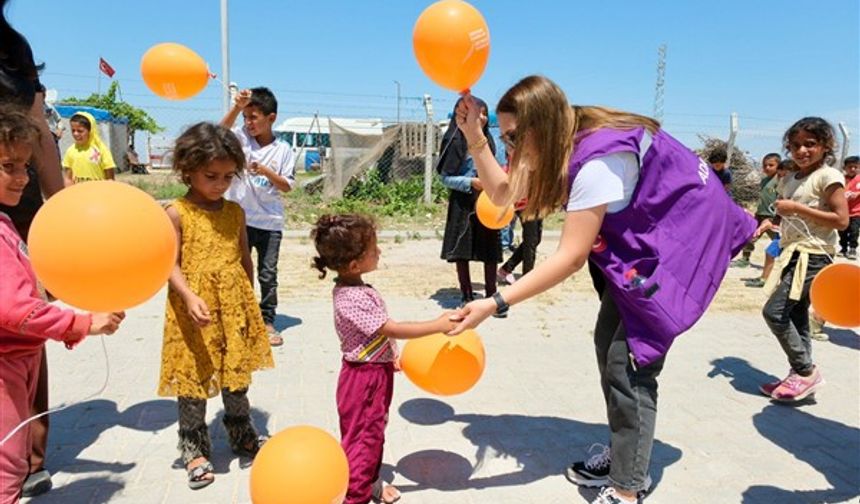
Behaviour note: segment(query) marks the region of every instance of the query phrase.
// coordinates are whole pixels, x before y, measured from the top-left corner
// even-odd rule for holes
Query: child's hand
[[[475,177],[471,179],[471,186],[474,190],[479,191],[483,191],[483,185],[479,178]]]
[[[114,333],[118,328],[125,316],[125,311],[120,312],[106,313],[91,313],[91,324],[89,330],[89,335],[98,335],[103,334],[110,335]]]
[[[250,103],[252,93],[250,89],[244,89],[239,91],[234,99],[234,103],[236,107],[243,109]]]
[[[754,238],[758,238],[764,233],[773,228],[773,225],[771,221],[766,218],[759,226],[756,230],[754,234]]]
[[[455,328],[461,320],[456,310],[445,310],[436,320],[437,327],[439,332],[446,334]]]
[[[457,335],[467,329],[475,327],[495,312],[497,307],[495,301],[491,298],[485,298],[468,303],[456,313],[455,317],[460,319],[456,326],[446,334],[452,336]]]
[[[192,294],[186,301],[187,310],[194,322],[200,327],[204,327],[210,323],[211,321],[210,313],[207,304],[199,297]]]
[[[264,165],[260,164],[255,161],[253,161],[248,164],[247,171],[252,175],[262,175],[267,177],[270,175],[266,172],[273,173],[271,169]]]
[[[795,215],[798,209],[801,205],[795,201],[782,199],[775,202],[775,208],[777,213],[784,216],[788,216]]]

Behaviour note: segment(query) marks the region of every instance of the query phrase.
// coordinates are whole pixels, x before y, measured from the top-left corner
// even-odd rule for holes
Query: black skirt
[[[443,239],[441,258],[449,262],[464,261],[475,261],[497,263],[502,262],[502,253],[499,231],[486,228],[478,221],[475,211],[475,204],[478,194],[451,190],[450,192],[445,231]]]

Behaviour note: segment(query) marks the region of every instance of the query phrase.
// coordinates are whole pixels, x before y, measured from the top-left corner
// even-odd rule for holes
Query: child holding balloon
[[[0,211],[0,269],[3,273],[3,280],[0,284],[0,303],[4,308],[0,312],[0,437],[0,504],[18,503],[24,481],[28,474],[29,424],[14,432],[29,415],[35,395],[44,344],[47,339],[62,341],[70,350],[88,335],[115,333],[126,314],[122,313],[78,313],[49,304],[39,292],[36,278],[28,258],[26,246],[7,215]],[[18,204],[29,179],[28,166],[39,137],[39,129],[23,111],[4,108],[0,110],[0,204],[13,207]]]
[[[190,127],[177,139],[174,151],[173,169],[188,187],[188,193],[167,206],[167,213],[173,223],[180,246],[180,252],[170,278],[165,320],[159,395],[178,397],[179,449],[187,471],[189,488],[197,489],[207,486],[214,480],[214,469],[210,462],[211,444],[205,420],[206,401],[220,392],[225,408],[224,423],[232,450],[239,455],[254,457],[267,438],[258,434],[251,420],[247,393],[253,371],[274,366],[266,330],[252,287],[253,269],[247,242],[244,213],[238,204],[223,199],[234,177],[239,177],[246,162],[239,140],[226,128],[208,123],[199,123]]]
[[[366,504],[372,499],[386,503],[396,502],[400,494],[395,487],[383,484],[379,476],[384,442],[384,433],[393,392],[393,376],[398,349],[391,339],[409,339],[451,330],[455,324],[450,319],[454,312],[445,312],[436,319],[422,322],[397,322],[388,317],[385,304],[377,291],[363,281],[362,275],[376,270],[380,255],[374,222],[368,217],[355,214],[324,215],[319,218],[311,234],[318,256],[314,257],[314,267],[320,271],[320,279],[324,278],[329,269],[337,273],[333,295],[335,327],[341,342],[343,361],[337,387],[337,403],[343,447],[349,463],[350,477],[345,504]]]
[[[62,163],[67,184],[98,180],[113,180],[116,166],[112,157],[110,150],[100,138],[95,118],[89,112],[77,111],[70,119],[71,130],[75,143],[67,148]]]
[[[813,394],[824,382],[819,370],[812,360],[809,315],[811,285],[818,272],[833,262],[838,242],[837,230],[845,229],[848,224],[847,202],[844,193],[844,179],[841,173],[831,166],[836,146],[835,132],[828,122],[818,117],[806,117],[793,124],[783,136],[784,148],[790,153],[797,170],[781,179],[778,186],[779,198],[774,205],[780,220],[780,254],[764,288],[770,295],[763,309],[764,319],[788,358],[790,370],[785,379],[760,385],[760,392],[780,402],[797,402]],[[756,237],[773,227],[772,220],[766,220],[757,228]]]

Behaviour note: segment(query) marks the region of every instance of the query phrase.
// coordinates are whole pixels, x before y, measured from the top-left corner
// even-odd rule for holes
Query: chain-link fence
[[[329,120],[329,126],[331,145],[331,155],[324,163],[324,174],[323,195],[326,200],[357,196],[361,188],[361,182],[371,180],[375,183],[384,185],[394,182],[418,178],[423,180],[425,176],[433,176],[433,172],[425,173],[428,162],[433,167],[438,152],[439,126],[434,124],[428,127],[426,123],[406,123],[387,125],[375,134],[363,134],[339,125],[335,120]],[[428,151],[428,129],[431,133],[429,153]]]

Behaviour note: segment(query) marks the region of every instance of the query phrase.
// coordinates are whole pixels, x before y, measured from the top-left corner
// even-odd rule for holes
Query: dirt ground
[[[455,267],[439,258],[441,241],[437,239],[380,239],[381,257],[378,271],[367,275],[366,281],[374,285],[385,296],[399,296],[432,299],[447,307],[459,299]],[[312,242],[307,238],[286,238],[282,243],[279,270],[279,291],[280,303],[289,303],[289,299],[330,299],[331,273],[323,280],[318,279],[318,271],[310,267],[314,253]],[[722,312],[758,312],[765,299],[762,288],[747,288],[743,279],[760,276],[767,239],[761,239],[752,257],[752,266],[745,268],[730,268],[710,309]],[[592,293],[593,289],[587,270],[582,270],[558,286],[530,301],[549,306],[569,299],[572,293]],[[557,237],[546,237],[538,248],[538,262],[544,259],[558,247]],[[471,271],[476,293],[483,293],[483,272],[481,263],[472,263]]]

